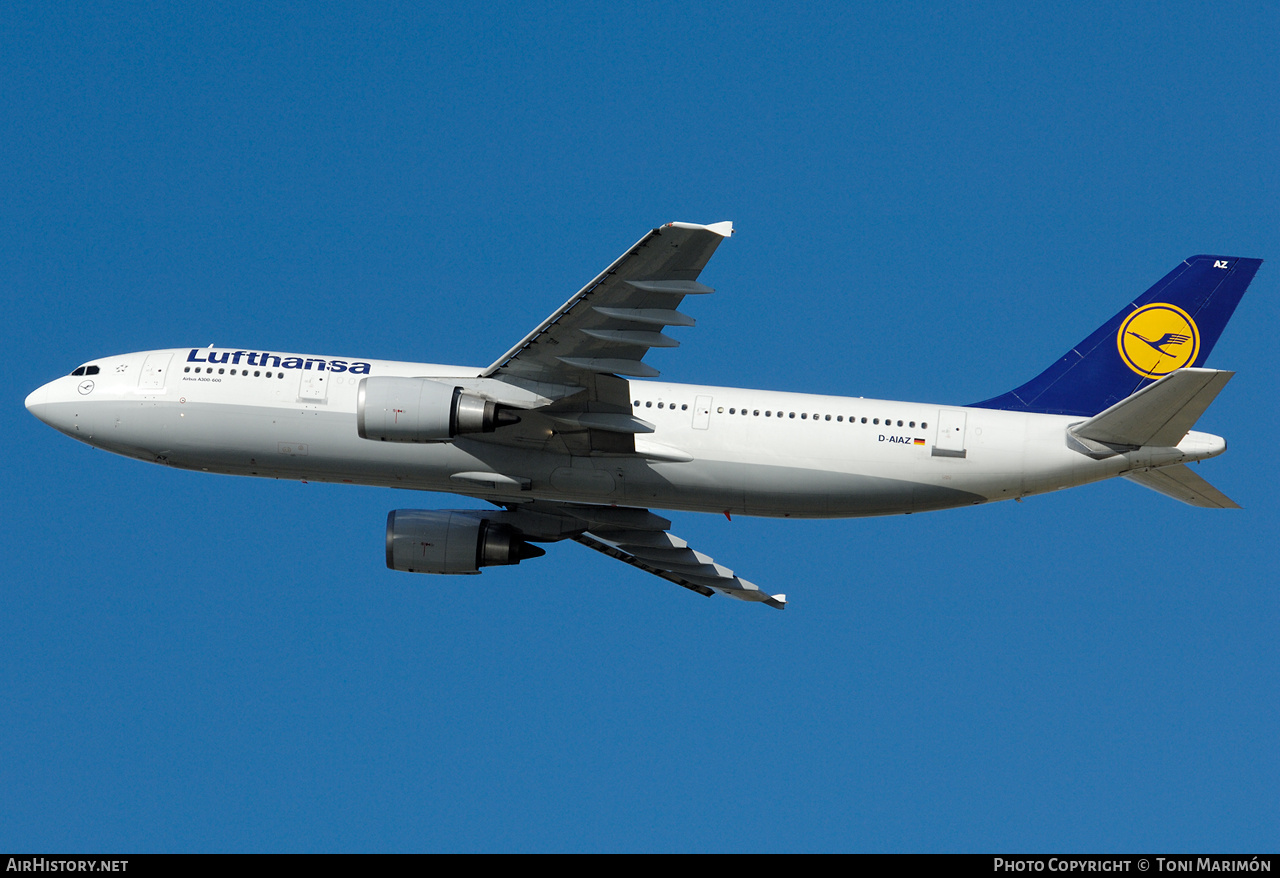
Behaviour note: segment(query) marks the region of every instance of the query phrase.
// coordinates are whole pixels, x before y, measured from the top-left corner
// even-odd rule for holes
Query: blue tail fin
[[[1003,395],[972,404],[976,407],[1091,417],[1176,369],[1203,365],[1263,260],[1202,255],[1188,258],[1147,291],[1034,379]]]

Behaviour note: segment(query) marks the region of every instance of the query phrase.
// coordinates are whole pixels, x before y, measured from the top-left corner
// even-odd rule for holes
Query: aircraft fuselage
[[[1142,448],[1096,460],[1069,445],[1066,428],[1083,418],[981,408],[631,380],[633,414],[653,425],[653,432],[636,435],[637,454],[568,454],[554,436],[564,425],[524,425],[520,446],[479,434],[426,443],[385,442],[359,438],[356,423],[357,389],[364,377],[425,377],[458,382],[480,396],[509,396],[510,384],[480,377],[481,369],[404,362],[212,349],[181,348],[101,358],[96,375],[64,376],[34,391],[26,402],[36,416],[73,438],[121,455],[197,471],[393,487],[464,494],[500,503],[534,499],[776,517],[834,518],[897,514],[957,507],[1048,492],[1113,477],[1127,471],[1213,457],[1226,449],[1222,439],[1193,431],[1175,448]]]

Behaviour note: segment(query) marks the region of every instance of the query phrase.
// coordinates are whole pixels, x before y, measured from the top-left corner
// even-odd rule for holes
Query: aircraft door
[[[933,456],[966,458],[965,438],[967,413],[962,410],[939,410],[936,442],[932,451]]]
[[[713,398],[710,396],[697,396],[695,400],[694,412],[692,425],[694,429],[706,430],[709,426],[710,417]]]
[[[309,370],[301,370],[299,393],[299,401],[322,403],[327,401],[328,377],[329,372]]]
[[[139,383],[140,389],[152,392],[159,392],[163,391],[172,354],[149,354],[145,360],[140,374]]]

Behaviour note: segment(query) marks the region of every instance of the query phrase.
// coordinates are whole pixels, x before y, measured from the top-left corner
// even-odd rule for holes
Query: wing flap
[[[607,316],[626,322],[652,326],[672,326],[691,327],[696,325],[694,318],[675,310],[666,309],[614,308],[594,305],[593,310]]]

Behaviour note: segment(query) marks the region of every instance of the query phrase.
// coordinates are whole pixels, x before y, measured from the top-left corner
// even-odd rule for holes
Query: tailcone
[[[1186,455],[1187,460],[1202,460],[1218,456],[1225,452],[1227,448],[1227,442],[1223,437],[1196,431],[1189,431],[1185,437],[1180,441],[1177,447],[1179,451]]]

